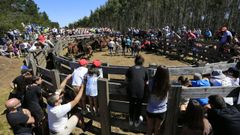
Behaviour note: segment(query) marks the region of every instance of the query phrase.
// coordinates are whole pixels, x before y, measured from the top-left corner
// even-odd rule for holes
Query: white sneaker
[[[140,114],[139,119],[138,121],[134,123],[134,126],[137,127],[143,122],[143,118]]]
[[[133,126],[134,123],[133,122],[130,118],[129,116],[129,125],[132,126]]]

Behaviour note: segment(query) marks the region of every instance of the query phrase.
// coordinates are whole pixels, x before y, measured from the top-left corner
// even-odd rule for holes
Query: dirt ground
[[[0,109],[1,113],[3,112],[5,108],[4,103],[6,100],[11,89],[10,88],[10,84],[13,79],[20,74],[20,67],[22,64],[22,59],[13,58],[11,59],[4,57],[0,56],[0,92],[1,90],[0,97]],[[110,57],[107,52],[97,52],[99,53],[94,53],[93,57],[89,60],[91,61],[95,59],[101,60],[102,62],[106,62],[110,64],[111,65],[119,65],[130,66],[134,64],[134,58],[130,56],[130,54],[125,55],[127,56],[122,56],[118,55]],[[145,62],[144,65],[147,66],[152,63],[163,65],[170,67],[175,66],[183,66],[187,65],[187,64],[177,61],[173,61],[166,58],[162,56],[160,56],[153,54],[146,54],[142,52],[141,51],[141,55],[145,58]],[[6,120],[5,115],[0,115],[0,135],[11,135],[12,133]],[[121,131],[119,128],[114,128],[113,130],[118,133],[123,134],[133,134],[133,133]],[[92,133],[88,133],[86,134],[90,134]]]

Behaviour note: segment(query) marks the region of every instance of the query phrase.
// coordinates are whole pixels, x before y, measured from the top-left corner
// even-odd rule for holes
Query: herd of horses
[[[110,37],[108,36],[104,36],[102,37],[98,37],[94,38],[94,37],[82,39],[77,39],[77,38],[72,42],[68,43],[67,47],[67,51],[68,50],[66,55],[69,57],[74,58],[84,58],[88,59],[92,56],[94,51],[102,51],[102,49],[108,46],[108,42],[110,41]]]

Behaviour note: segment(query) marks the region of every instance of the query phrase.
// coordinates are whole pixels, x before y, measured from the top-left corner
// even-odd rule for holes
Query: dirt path
[[[126,56],[122,56],[119,54],[120,55],[110,57],[108,53],[109,52],[97,52],[99,53],[94,53],[93,57],[89,60],[97,59],[101,60],[103,63],[106,62],[111,65],[117,65],[128,66],[132,66],[134,63],[134,57],[130,56],[130,54],[129,52]],[[161,65],[164,65],[169,67],[180,66],[185,66],[188,64],[184,63],[174,60],[170,60],[167,58],[163,56],[159,56],[155,54],[147,54],[144,52],[139,53],[144,57],[145,61],[144,66],[148,66],[149,64],[154,63]]]

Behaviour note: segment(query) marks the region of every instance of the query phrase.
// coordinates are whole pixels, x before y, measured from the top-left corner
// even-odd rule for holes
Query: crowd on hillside
[[[53,28],[45,27],[35,24],[27,24],[29,25],[22,24],[24,28],[22,32],[17,29],[10,29],[0,40],[0,55],[5,56],[12,57],[16,56],[17,57],[26,56],[27,53],[39,49],[53,48],[54,46],[53,42],[56,40],[60,39],[63,37],[77,35],[85,35],[90,34],[110,31],[109,29],[105,28],[94,29],[92,28],[78,28],[74,29],[62,28]]]
[[[98,59],[90,63],[85,59],[80,59],[78,68],[74,69],[73,73],[69,75],[62,81],[59,89],[51,90],[55,93],[48,93],[40,87],[43,81],[41,77],[32,75],[32,70],[25,65],[21,67],[21,74],[13,80],[12,85],[13,91],[10,93],[9,98],[5,103],[7,110],[6,115],[9,123],[13,130],[14,134],[33,134],[40,135],[53,134],[66,135],[71,133],[76,126],[85,131],[92,127],[92,119],[85,123],[83,116],[89,113],[93,116],[99,116],[97,80],[103,77],[103,72],[101,68],[101,63]],[[137,128],[143,122],[144,118],[141,113],[143,100],[147,97],[148,101],[146,110],[147,130],[147,134],[151,135],[153,134],[157,135],[161,133],[161,127],[166,117],[169,92],[171,86],[168,68],[164,66],[158,66],[151,75],[144,66],[143,68],[144,58],[140,55],[136,55],[133,66],[130,67],[126,73],[127,93],[129,100],[129,126]],[[219,95],[212,95],[207,98],[200,98],[188,99],[180,105],[183,119],[182,122],[183,126],[181,135],[209,135],[213,134],[218,135],[233,135],[240,134],[239,126],[240,122],[240,109],[238,105],[240,102],[237,97],[237,101],[233,101],[233,99],[225,98]],[[182,75],[179,79],[177,83],[190,87],[213,86],[239,86],[239,68],[240,62],[236,66],[229,69],[226,77],[221,70],[214,70],[211,74],[210,79],[204,79],[199,72],[195,74],[192,80],[185,79]],[[69,100],[63,95],[68,93],[65,87],[67,82],[70,82],[74,90],[74,97]],[[89,106],[85,105],[88,100]]]

